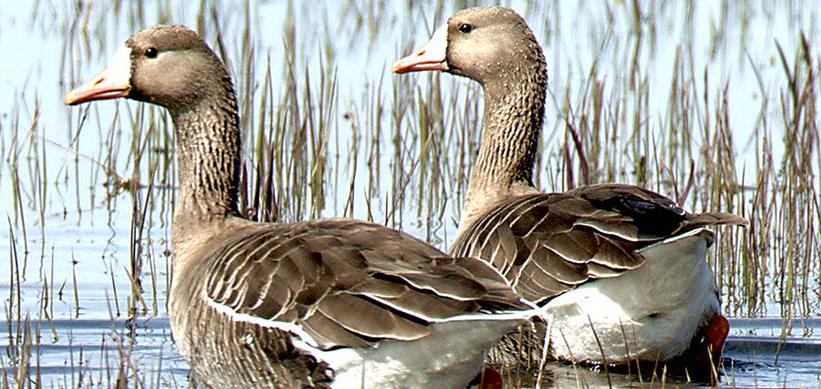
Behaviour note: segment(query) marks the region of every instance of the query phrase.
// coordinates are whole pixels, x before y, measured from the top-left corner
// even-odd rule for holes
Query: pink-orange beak
[[[127,97],[131,89],[130,80],[131,75],[130,54],[130,49],[126,47],[122,47],[114,56],[105,69],[85,84],[69,92],[65,95],[64,102],[67,105],[74,105],[90,101]]]
[[[437,70],[444,71],[449,69],[446,56],[447,52],[447,25],[444,25],[435,32],[430,41],[417,50],[412,54],[398,60],[392,67],[393,72],[398,73],[404,73],[416,71]]]

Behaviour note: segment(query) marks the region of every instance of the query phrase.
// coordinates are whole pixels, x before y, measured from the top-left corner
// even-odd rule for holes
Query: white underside
[[[714,276],[706,261],[707,242],[702,234],[704,230],[695,230],[648,247],[641,251],[647,260],[641,267],[614,278],[602,279],[587,283],[554,299],[546,306],[548,315],[552,318],[551,343],[554,357],[566,360],[600,363],[605,359],[607,363],[624,363],[630,360],[659,361],[678,356],[686,349],[699,326],[720,310]]]
[[[333,388],[464,388],[471,379],[481,372],[484,357],[489,348],[496,344],[505,334],[516,328],[527,317],[518,313],[520,319],[480,320],[471,319],[448,321],[434,324],[432,334],[422,339],[410,342],[396,341],[382,341],[375,348],[363,349],[354,349],[348,348],[329,351],[322,351],[305,344],[297,345],[328,363],[335,373]],[[470,315],[476,317],[489,315]]]

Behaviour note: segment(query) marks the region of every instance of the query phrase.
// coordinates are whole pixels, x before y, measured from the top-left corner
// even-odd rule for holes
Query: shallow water
[[[138,130],[163,121],[161,112],[130,102],[104,102],[78,108],[63,107],[62,96],[67,90],[93,75],[132,31],[163,21],[203,26],[208,42],[214,44],[219,30],[242,100],[257,108],[264,93],[265,71],[270,69],[277,104],[291,104],[284,99],[288,32],[294,32],[294,68],[311,76],[310,85],[316,89],[322,76],[337,73],[335,108],[329,112],[329,172],[325,178],[325,217],[345,214],[350,178],[356,173],[353,216],[385,221],[444,246],[452,236],[459,204],[458,195],[443,189],[441,198],[415,197],[430,184],[419,177],[433,168],[409,169],[424,142],[407,138],[399,160],[392,159],[393,93],[414,93],[413,105],[431,102],[424,91],[437,80],[428,76],[394,76],[388,72],[392,61],[424,41],[455,5],[356,2],[290,6],[286,1],[206,3],[204,14],[197,4],[173,1],[99,2],[43,1],[6,3],[0,10],[0,43],[5,57],[0,63],[0,207],[6,223],[0,230],[0,250],[9,260],[0,262],[0,294],[4,300],[0,336],[7,352],[0,354],[0,367],[12,378],[22,365],[18,355],[28,355],[29,379],[54,387],[114,386],[121,376],[130,386],[187,387],[185,361],[177,354],[169,330],[165,306],[169,277],[168,255],[174,178],[159,171],[153,190],[123,191],[104,184],[113,181],[107,170],[147,186],[152,176],[146,162],[133,166],[133,149],[148,136]],[[685,2],[656,8],[644,4],[642,48],[637,58],[648,85],[645,125],[664,127],[677,53],[683,52],[696,81],[688,88],[701,88],[713,107],[724,84],[732,102],[728,108],[737,156],[735,173],[743,185],[755,186],[759,147],[754,128],[760,124],[759,107],[767,100],[773,160],[780,161],[786,149],[778,106],[786,85],[775,42],[792,61],[803,32],[813,44],[819,31],[814,3],[801,1],[779,6],[751,4],[726,9],[702,1],[689,18]],[[729,386],[821,386],[821,339],[817,334],[819,310],[818,251],[810,244],[806,281],[798,276],[788,297],[775,281],[784,274],[777,258],[768,259],[767,282],[753,280],[763,299],[754,306],[729,274],[722,273],[723,296],[733,329],[725,353],[723,382]],[[608,113],[629,125],[633,95],[625,78],[635,49],[629,7],[619,1],[583,5],[568,1],[531,6],[514,2],[513,7],[525,14],[544,47],[549,64],[551,99],[548,103],[544,160],[555,163],[564,134],[562,102],[579,100],[595,62],[599,80],[621,97],[624,111]],[[553,386],[607,385],[607,375],[552,365]],[[397,165],[410,172],[407,199],[393,212],[389,186]],[[461,103],[478,90],[475,84],[442,76],[443,93]],[[545,189],[563,189],[554,169],[543,167],[539,180]],[[148,216],[142,233],[132,228],[136,213],[148,204]],[[416,110],[409,107],[400,127],[416,129]],[[635,384],[635,378],[610,375],[615,386]],[[383,143],[374,147],[376,123],[384,126]],[[445,148],[446,165],[458,165],[453,149]],[[478,112],[459,112],[476,127]],[[371,164],[368,148],[375,148],[383,158]],[[705,200],[692,196],[688,207],[705,207]],[[257,128],[263,115],[257,111],[247,128]],[[373,112],[374,100],[383,105],[381,117]],[[170,155],[157,150],[146,155],[159,159]],[[246,16],[250,21],[249,38],[243,38]],[[254,48],[253,58],[241,49],[244,44]],[[258,65],[250,75],[245,66],[250,61]],[[788,247],[786,238],[772,243]],[[629,172],[616,179],[633,180]],[[253,142],[245,141],[250,156]],[[377,188],[366,196],[368,185]],[[792,254],[785,248],[778,255]]]
[[[168,317],[162,316],[132,320],[94,320],[88,319],[43,321],[30,323],[33,333],[39,332],[42,338],[35,350],[38,380],[60,387],[112,386],[120,376],[118,372],[123,355],[130,361],[129,374],[124,375],[131,385],[155,387],[183,387],[187,385],[187,367],[182,357],[178,354],[171,338]],[[747,331],[762,332],[778,330],[771,325],[779,321],[774,319],[732,319],[733,334],[728,338],[722,362],[722,385],[736,387],[818,387],[821,374],[821,340],[817,337],[780,337],[761,335],[736,335]],[[606,374],[601,369],[595,370],[564,365],[548,364],[542,378],[549,387],[605,386],[610,382],[614,387],[659,385],[661,378],[655,380],[622,374]],[[0,322],[0,328],[12,328],[12,334],[17,332],[17,323]],[[670,386],[687,385],[686,382],[665,378],[665,384]],[[821,321],[813,319],[806,323],[810,330],[817,329]]]

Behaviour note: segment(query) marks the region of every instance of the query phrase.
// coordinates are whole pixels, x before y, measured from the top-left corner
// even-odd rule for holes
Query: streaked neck
[[[235,100],[232,94],[221,99],[210,99],[190,109],[172,112],[172,116],[176,130],[179,189],[175,211],[174,224],[175,231],[187,227],[197,228],[198,224],[222,220],[231,215],[238,215],[237,202],[239,185],[240,147],[241,142]]]
[[[546,75],[542,64],[516,78],[512,77],[484,83],[485,97],[482,142],[476,163],[473,168],[460,224],[460,231],[467,227],[472,221],[493,204],[511,196],[535,191],[533,184],[533,171],[543,122],[546,80]]]

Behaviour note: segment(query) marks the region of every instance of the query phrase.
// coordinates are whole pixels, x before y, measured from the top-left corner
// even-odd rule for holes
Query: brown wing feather
[[[489,262],[507,277],[522,296],[535,301],[543,302],[593,279],[619,276],[622,272],[640,266],[644,260],[638,249],[688,231],[706,226],[724,224],[746,225],[746,219],[726,213],[689,214],[669,199],[651,191],[631,185],[605,184],[582,187],[569,192],[550,194],[542,193],[519,196],[500,203],[488,210],[458,236],[449,253],[457,256],[475,256]]]
[[[374,224],[351,220],[331,219],[314,222],[285,225],[252,225],[237,231],[226,244],[209,254],[209,266],[205,274],[209,299],[237,313],[264,320],[283,321],[299,324],[324,348],[347,346],[362,347],[383,339],[415,340],[429,334],[431,320],[444,319],[482,309],[524,307],[504,278],[479,260],[470,258],[452,258],[423,242],[402,233]]]

